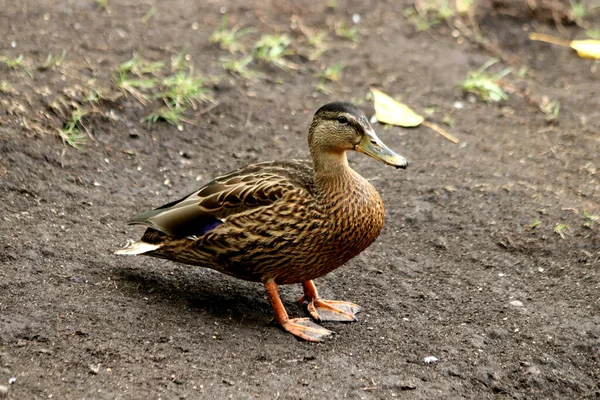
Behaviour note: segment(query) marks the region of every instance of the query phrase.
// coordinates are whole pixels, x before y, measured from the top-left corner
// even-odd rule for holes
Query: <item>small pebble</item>
[[[509,303],[511,306],[518,307],[523,307],[523,303],[522,302],[517,300],[514,300]]]
[[[13,384],[16,383],[17,379],[16,377],[13,377],[9,378],[8,382],[9,384]]]
[[[432,364],[437,362],[438,360],[438,358],[434,356],[428,356],[424,358],[423,361],[426,364]]]
[[[88,366],[91,374],[96,375],[99,373],[100,369],[100,364],[91,364]]]
[[[541,374],[541,372],[539,368],[535,366],[531,366],[525,370],[525,374],[533,375],[537,375]]]

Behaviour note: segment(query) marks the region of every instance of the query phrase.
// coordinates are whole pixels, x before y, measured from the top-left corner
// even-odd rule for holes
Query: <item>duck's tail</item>
[[[169,236],[152,228],[148,228],[139,242],[130,240],[125,247],[115,252],[115,254],[124,255],[133,255],[149,253],[159,249],[163,246],[165,241]]]
[[[136,241],[131,241],[124,247],[114,252],[114,254],[123,255],[137,255],[146,253],[154,251],[161,247],[161,244],[153,244],[142,241],[134,242]]]

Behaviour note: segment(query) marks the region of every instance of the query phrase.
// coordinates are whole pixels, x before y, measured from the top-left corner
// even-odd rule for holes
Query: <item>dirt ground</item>
[[[411,1],[337,1],[337,6],[277,0],[267,2],[108,0],[109,11],[93,0],[0,1],[0,54],[14,58],[23,54],[28,70],[0,65],[0,189],[0,396],[16,399],[142,399],[249,398],[452,399],[456,398],[579,399],[600,398],[600,220],[594,221],[600,213],[600,62],[580,59],[568,49],[527,40],[529,30],[572,39],[586,37],[579,26],[498,13],[488,7],[478,10],[479,33],[490,41],[481,46],[444,23],[417,33],[404,14]],[[316,282],[322,297],[354,301],[364,307],[356,324],[323,324],[337,333],[323,344],[302,343],[269,322],[273,315],[261,285],[239,281],[207,270],[151,258],[114,256],[113,251],[143,231],[124,222],[136,212],[161,205],[193,191],[205,179],[246,164],[265,160],[308,157],[306,134],[314,110],[332,100],[355,101],[371,117],[374,105],[365,97],[372,86],[398,97],[439,125],[450,116],[454,125],[444,127],[461,140],[456,145],[426,127],[411,129],[375,127],[383,141],[410,161],[407,171],[397,171],[358,154],[350,157],[354,168],[373,182],[385,200],[387,216],[385,229],[372,247],[343,267]],[[151,127],[139,120],[149,112],[131,94],[101,101],[82,121],[92,137],[79,150],[64,145],[58,133],[74,103],[81,104],[89,86],[114,87],[115,70],[138,49],[150,60],[169,60],[185,48],[196,73],[221,78],[209,84],[214,100],[187,112],[183,130],[161,121]],[[220,61],[229,54],[208,39],[220,25],[224,6],[230,23],[255,29],[241,39],[248,47],[264,33],[289,33],[297,53],[288,57],[298,68],[286,71],[265,64],[253,64],[265,79],[248,80],[225,73]],[[467,74],[494,56],[502,56],[501,66],[515,70],[505,79],[514,90],[508,101],[489,105],[463,93],[458,86]],[[306,27],[328,30],[328,51],[314,61],[305,56],[306,43],[297,26],[298,17]],[[341,61],[345,68],[339,81],[326,83],[329,93],[316,90],[319,71]],[[281,288],[283,301],[293,316],[305,314],[295,302],[302,288],[290,286]],[[340,21],[359,29],[356,43],[334,35],[332,25]],[[559,118],[551,123],[535,101],[559,100]],[[52,68],[40,68],[49,53],[58,54],[66,50],[65,60]],[[600,25],[598,14],[587,20]]]

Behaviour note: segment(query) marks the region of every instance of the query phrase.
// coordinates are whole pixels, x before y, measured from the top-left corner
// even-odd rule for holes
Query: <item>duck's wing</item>
[[[186,237],[201,236],[226,221],[227,218],[255,208],[267,206],[276,202],[291,191],[305,190],[309,195],[312,191],[314,173],[312,165],[309,161],[293,160],[284,161],[265,162],[248,166],[219,177],[206,184],[198,190],[179,200],[162,206],[154,210],[143,212],[136,215],[127,222],[131,224],[142,224],[174,237]]]

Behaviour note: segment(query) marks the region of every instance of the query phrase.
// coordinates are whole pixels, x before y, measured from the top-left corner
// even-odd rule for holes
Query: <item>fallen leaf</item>
[[[593,40],[577,40],[571,41],[570,46],[578,53],[579,57],[589,59],[600,59],[600,40]]]
[[[565,47],[570,47],[576,51],[579,57],[589,59],[600,59],[600,40],[595,40],[591,39],[585,40],[576,40],[570,41],[554,37],[549,35],[537,33],[530,33],[529,37],[531,40],[540,41]]]
[[[424,117],[416,113],[406,105],[398,102],[386,94],[376,89],[371,88],[374,98],[374,106],[377,120],[383,123],[405,127],[415,127],[419,125],[424,121]]]

